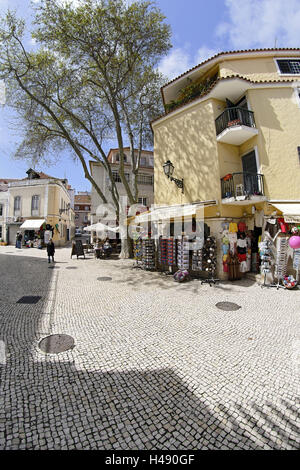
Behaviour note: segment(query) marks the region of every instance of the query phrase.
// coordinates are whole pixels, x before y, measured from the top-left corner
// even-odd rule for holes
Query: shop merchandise
[[[203,256],[202,251],[202,247],[201,249],[197,248],[199,249],[194,249],[192,251],[192,270],[195,271],[202,271],[202,258]],[[199,246],[195,243],[191,244],[196,246],[195,247]]]
[[[293,267],[296,271],[296,277],[297,281],[299,280],[299,276],[300,262],[300,249],[295,249],[293,255]]]
[[[245,232],[247,230],[247,226],[246,226],[245,222],[242,221],[238,223],[238,231],[241,232]]]
[[[176,243],[174,238],[172,237],[171,237],[167,239],[167,262],[168,266],[171,266],[176,265]]]
[[[269,240],[265,240],[265,241],[259,243],[259,253],[261,261],[261,273],[263,274],[270,273],[271,271],[271,251],[270,246],[271,242]]]
[[[155,249],[154,240],[150,239],[151,238],[146,238],[142,240],[142,265],[143,269],[148,270],[154,270],[155,268]]]
[[[208,279],[202,280],[202,284],[203,283],[207,282],[211,284],[220,280],[214,278],[216,270],[217,261],[216,256],[216,241],[215,237],[211,236],[206,239],[203,249],[203,270],[209,275]]]
[[[283,284],[285,288],[291,289],[296,287],[297,285],[297,280],[291,275],[289,276],[285,276],[283,279]]]
[[[238,232],[238,227],[236,223],[232,222],[229,225],[229,232],[233,233]]]
[[[167,265],[167,239],[161,236],[160,235],[158,246],[158,263],[161,265]]]
[[[250,231],[254,230],[254,218],[249,218],[247,221],[247,229]]]
[[[174,280],[177,282],[183,282],[189,280],[189,272],[186,270],[178,270],[173,276]]]
[[[235,254],[237,241],[237,233],[229,233],[228,236],[230,248],[230,252],[231,254]]]
[[[262,210],[260,211],[256,211],[254,216],[255,226],[258,227],[262,228],[263,227],[264,219],[264,211]]]
[[[238,258],[237,255],[233,254],[230,254],[228,260],[228,279],[232,281],[241,279],[240,267],[240,263]]]
[[[289,231],[289,225],[286,223],[285,222],[283,218],[278,218],[277,220],[280,226],[280,229],[282,233],[288,233]]]
[[[272,238],[274,238],[279,229],[279,225],[277,219],[273,217],[266,219],[265,231],[269,233]]]
[[[279,284],[280,280],[286,276],[287,266],[287,259],[288,241],[288,237],[283,236],[280,237],[278,237],[277,242],[276,251],[275,272],[275,276],[278,280]]]
[[[178,237],[177,246],[177,265],[180,269],[184,270],[185,269],[189,270],[189,240],[188,236],[180,236],[182,237]]]

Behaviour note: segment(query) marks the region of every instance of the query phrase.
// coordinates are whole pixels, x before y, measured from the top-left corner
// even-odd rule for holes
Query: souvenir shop
[[[216,238],[210,234],[210,229],[207,223],[203,223],[203,236],[196,237],[196,226],[193,227],[193,218],[190,219],[193,232],[188,235],[184,232],[179,235],[174,235],[180,230],[174,230],[174,219],[168,220],[169,222],[158,220],[154,223],[143,224],[142,226],[136,226],[135,231],[132,232],[134,251],[135,266],[148,271],[158,271],[167,275],[169,274],[174,276],[174,280],[180,282],[195,277],[199,278],[204,282],[214,283],[220,280],[215,277],[217,265]],[[177,227],[183,222],[180,220]],[[168,235],[163,234],[168,231]]]
[[[287,223],[287,217],[278,214],[274,207],[269,205],[265,213],[263,209],[251,206],[251,213],[239,218],[205,218],[204,229],[204,236],[196,239],[191,232],[188,236],[184,231],[180,235],[174,236],[172,232],[173,223],[171,218],[169,235],[164,235],[165,224],[161,221],[151,225],[140,227],[134,234],[134,255],[136,266],[146,270],[152,271],[156,270],[168,274],[173,274],[175,280],[185,280],[191,277],[201,278],[203,282],[215,283],[220,280],[228,280],[233,281],[242,279],[248,273],[261,276],[263,286],[271,286],[292,288],[296,287],[299,280],[300,240],[300,218],[294,217]],[[155,233],[151,233],[150,227],[154,227]]]

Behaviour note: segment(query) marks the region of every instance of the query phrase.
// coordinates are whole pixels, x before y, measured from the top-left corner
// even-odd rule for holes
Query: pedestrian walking
[[[47,246],[48,263],[50,263],[50,257],[52,257],[52,262],[54,262],[55,245],[54,244],[52,238],[50,238],[48,243]]]
[[[16,247],[20,249],[21,249],[22,245],[22,233],[18,232],[16,242]]]

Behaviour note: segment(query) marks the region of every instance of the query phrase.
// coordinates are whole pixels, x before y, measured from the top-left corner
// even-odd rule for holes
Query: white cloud
[[[229,21],[221,23],[217,26],[216,33],[219,38],[225,40],[231,49],[264,48],[274,47],[276,42],[276,47],[299,47],[300,39],[300,4],[299,0],[244,0],[241,4],[240,0],[225,0],[225,4],[228,10],[229,17]]]
[[[184,47],[171,50],[170,54],[161,61],[159,65],[159,71],[171,80],[177,77],[188,70],[216,54],[218,52],[213,49],[206,46],[201,46],[198,50],[194,57],[189,51],[189,46],[184,46]]]

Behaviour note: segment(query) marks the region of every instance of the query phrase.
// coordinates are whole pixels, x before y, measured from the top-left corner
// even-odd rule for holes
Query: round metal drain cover
[[[226,302],[218,302],[216,305],[216,307],[222,310],[227,311],[235,311],[240,309],[242,307],[237,304],[232,302],[228,302],[224,301]]]
[[[66,269],[77,269],[77,267],[66,267]]]
[[[110,277],[98,277],[97,280],[102,281],[109,281],[113,279]]]
[[[46,353],[50,353],[55,354],[63,352],[73,348],[74,346],[74,338],[68,335],[64,334],[56,334],[45,337],[39,343],[39,349],[44,352]]]
[[[48,269],[60,269],[60,267],[58,266],[48,266]]]

